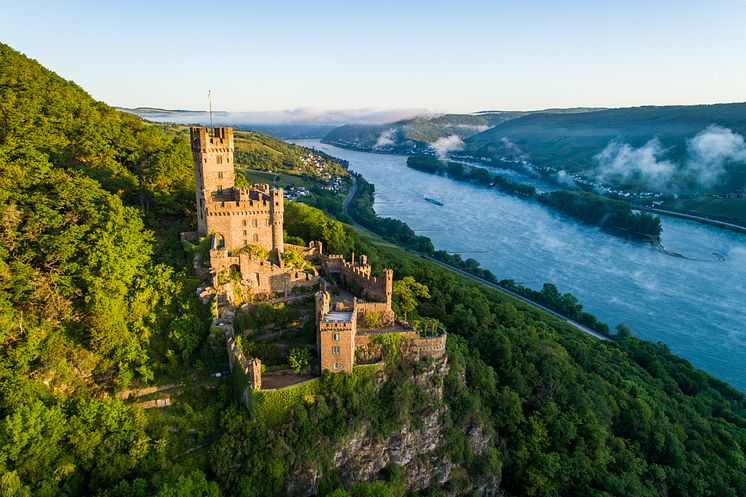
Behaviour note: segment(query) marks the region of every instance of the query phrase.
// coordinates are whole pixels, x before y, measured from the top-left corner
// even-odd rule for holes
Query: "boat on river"
[[[439,206],[443,206],[444,204],[440,201],[436,199],[429,197],[424,197],[424,198],[426,201]]]

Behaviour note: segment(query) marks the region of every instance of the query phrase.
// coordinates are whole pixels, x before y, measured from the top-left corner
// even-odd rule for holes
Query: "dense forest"
[[[660,235],[662,230],[660,218],[643,211],[633,211],[629,204],[624,201],[611,199],[589,192],[565,190],[557,190],[537,196],[540,201],[557,209],[567,215],[584,223],[600,226],[607,229],[618,231],[634,236],[651,237],[656,238]]]
[[[0,458],[0,496],[98,495],[111,497],[257,495],[279,495],[300,467],[315,466],[323,475],[319,495],[402,496],[401,468],[391,467],[373,484],[343,482],[330,461],[328,449],[365,421],[377,436],[385,436],[406,420],[413,420],[434,401],[410,380],[421,365],[390,358],[383,384],[364,374],[324,375],[313,402],[297,402],[276,427],[256,421],[232,399],[229,383],[210,374],[225,368],[224,339],[209,328],[208,311],[193,295],[199,282],[191,278],[191,254],[179,243],[178,232],[194,225],[194,198],[191,157],[187,141],[93,100],[82,90],[6,46],[0,45]],[[392,266],[398,278],[410,276],[429,288],[430,298],[417,305],[417,316],[437,319],[447,327],[450,370],[445,379],[444,406],[447,413],[447,443],[442,454],[462,468],[442,487],[429,490],[424,495],[451,495],[495,475],[508,495],[746,496],[746,403],[742,394],[671,354],[665,346],[638,340],[623,326],[612,343],[604,343],[576,332],[562,322],[392,246],[361,235],[309,206],[288,206],[285,226],[293,240],[318,238],[343,253],[367,253],[376,271]],[[170,408],[146,410],[117,396],[134,387],[153,384],[180,384]],[[464,430],[475,423],[484,427],[491,444],[484,456],[474,457]]]

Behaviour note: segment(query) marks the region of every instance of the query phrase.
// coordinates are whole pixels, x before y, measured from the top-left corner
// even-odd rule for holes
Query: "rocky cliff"
[[[385,437],[376,437],[371,432],[370,426],[364,424],[343,441],[332,448],[332,463],[338,470],[342,480],[347,486],[359,481],[368,483],[380,478],[385,468],[395,465],[400,467],[403,480],[411,492],[444,485],[463,469],[451,460],[446,451],[446,432],[449,426],[447,403],[443,402],[444,380],[450,370],[446,357],[433,360],[432,367],[418,375],[414,380],[433,398],[432,409],[414,422],[405,423],[397,430]],[[288,494],[310,496],[315,494],[322,476],[317,469],[306,467],[298,470],[287,485]],[[486,451],[490,441],[482,426],[471,426],[467,431],[472,454],[480,455]],[[477,488],[460,488],[456,491],[448,492],[454,495],[469,494],[472,490],[481,495],[498,495],[499,476],[495,475]],[[461,375],[461,382],[466,381]]]

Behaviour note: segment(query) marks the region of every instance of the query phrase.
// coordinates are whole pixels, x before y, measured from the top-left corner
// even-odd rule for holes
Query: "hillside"
[[[455,136],[462,139],[491,127],[491,121],[486,117],[472,115],[454,114],[435,116],[421,116],[399,122],[381,125],[347,125],[334,129],[325,136],[323,142],[343,147],[384,152],[409,153],[427,150],[431,144],[439,139]]]
[[[475,135],[501,123],[536,113],[582,113],[597,110],[589,108],[572,108],[570,109],[549,109],[541,111],[483,111],[472,114],[450,114],[414,117],[403,121],[379,125],[345,125],[331,131],[324,137],[323,142],[342,147],[378,152],[410,154],[427,152],[440,154],[461,149],[463,145],[462,140]]]
[[[411,277],[429,289],[429,298],[398,294],[396,305],[412,300],[415,314],[440,321],[448,328],[448,368],[426,361],[411,363],[392,353],[379,376],[366,370],[321,376],[312,395],[277,391],[271,417],[256,419],[232,397],[231,376],[226,377],[225,336],[210,327],[210,310],[196,298],[191,254],[179,241],[178,232],[194,226],[194,187],[189,143],[180,136],[94,101],[85,91],[0,43],[0,455],[0,495],[136,497],[299,495],[400,496],[423,487],[421,495],[497,494],[540,496],[620,495],[737,496],[746,494],[746,404],[742,394],[671,354],[664,345],[637,340],[623,327],[615,342],[602,343],[535,309],[456,275],[375,237],[363,236],[307,206],[289,202],[284,225],[295,241],[321,240],[332,251],[367,254],[376,272],[392,266],[398,278]],[[168,393],[169,403],[157,405],[156,389]],[[272,317],[289,311],[268,303]]]
[[[537,163],[603,180],[619,186],[630,185],[641,188],[691,190],[714,188],[720,191],[742,191],[746,177],[746,152],[739,148],[739,139],[726,131],[746,137],[746,103],[712,105],[622,108],[583,113],[561,114],[540,113],[513,119],[484,132],[466,139],[466,153],[484,157],[530,160]],[[696,155],[687,147],[699,134],[701,145]],[[715,133],[705,134],[710,126],[717,126]],[[713,177],[718,171],[722,166],[724,174]],[[691,168],[691,174],[684,174],[687,167]],[[596,157],[606,149],[606,156]]]

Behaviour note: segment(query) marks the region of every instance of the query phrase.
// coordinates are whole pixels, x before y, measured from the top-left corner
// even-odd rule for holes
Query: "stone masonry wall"
[[[357,305],[358,318],[357,320],[359,328],[365,328],[366,316],[370,316],[371,318],[376,317],[378,322],[378,327],[385,327],[394,325],[395,321],[395,313],[388,304],[375,302],[358,302]]]

